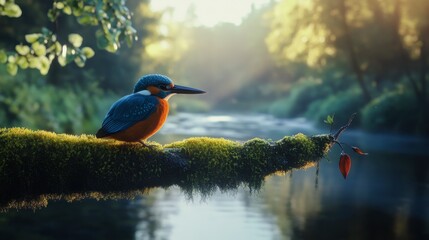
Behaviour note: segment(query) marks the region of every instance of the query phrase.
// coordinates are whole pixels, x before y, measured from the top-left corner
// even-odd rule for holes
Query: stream
[[[340,140],[370,153],[367,157],[348,152],[352,158],[352,167],[346,181],[338,169],[340,149],[335,146],[326,158],[320,161],[320,166],[266,177],[263,188],[257,191],[242,187],[226,192],[216,191],[208,196],[185,193],[175,186],[165,189],[155,189],[132,200],[121,199],[100,201],[89,199],[69,203],[63,200],[50,202],[47,207],[35,210],[11,210],[0,214],[0,239],[276,239],[429,239],[429,139],[385,134],[370,134],[351,129],[346,131]],[[286,135],[291,135],[301,132],[309,135],[327,133],[329,129],[319,129],[304,119],[277,119],[268,115],[256,114],[203,114],[181,113],[170,117],[161,131],[151,140],[166,143],[194,136],[222,137],[242,141],[256,137],[277,140]]]

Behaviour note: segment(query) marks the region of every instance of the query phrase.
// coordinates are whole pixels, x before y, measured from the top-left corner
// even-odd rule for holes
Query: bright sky
[[[272,1],[270,0],[152,0],[151,3],[153,10],[162,10],[168,8],[175,10],[172,14],[172,20],[182,21],[189,20],[190,13],[194,12],[195,24],[198,25],[202,25],[210,27],[223,22],[233,23],[237,25],[241,23],[242,18],[246,16],[252,10],[252,5],[257,8]]]

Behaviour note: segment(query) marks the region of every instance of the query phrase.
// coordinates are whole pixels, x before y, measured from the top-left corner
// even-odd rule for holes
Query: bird
[[[169,98],[175,94],[201,94],[206,92],[202,90],[194,88],[179,85],[175,85],[173,81],[167,76],[159,74],[149,74],[141,77],[134,86],[133,93],[125,96],[112,104],[103,121],[101,127],[96,133],[96,138],[110,138],[126,142],[138,142],[147,147],[145,141],[161,129],[167,118],[169,111],[169,106],[168,102]]]

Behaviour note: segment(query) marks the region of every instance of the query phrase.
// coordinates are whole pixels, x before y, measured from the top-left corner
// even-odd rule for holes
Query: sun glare
[[[170,0],[152,0],[151,3],[153,10],[160,10],[171,9],[171,18],[175,21],[191,21],[194,25],[198,26],[200,25],[210,27],[220,23],[230,23],[239,25],[244,17],[251,11],[252,7],[258,8],[270,2],[272,0],[238,0],[234,1],[228,0],[220,0],[216,1],[210,0],[182,0],[178,1]]]

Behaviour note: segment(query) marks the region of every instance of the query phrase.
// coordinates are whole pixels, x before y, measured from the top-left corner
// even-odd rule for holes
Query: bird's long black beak
[[[186,94],[199,94],[206,93],[205,91],[198,89],[184,86],[178,85],[174,85],[174,87],[169,90],[171,93]]]

